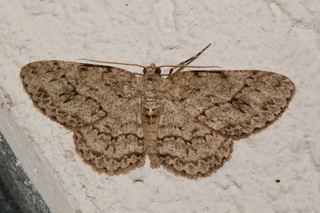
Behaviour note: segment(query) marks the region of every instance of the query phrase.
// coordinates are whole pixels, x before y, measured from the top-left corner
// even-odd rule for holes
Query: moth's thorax
[[[156,118],[159,113],[159,103],[158,96],[156,91],[150,88],[150,89],[145,91],[142,98],[143,102],[142,108],[143,107],[144,114],[149,121],[148,123],[153,123],[155,118]]]
[[[143,71],[144,75],[151,76],[160,76],[161,72],[161,69],[158,67],[153,63],[151,65],[144,68]]]
[[[159,114],[159,109],[160,105],[159,100],[159,87],[161,87],[161,77],[156,70],[157,69],[155,65],[151,64],[149,67],[145,68],[144,72],[142,88],[143,93],[142,101],[143,113],[148,121],[149,124],[154,123],[154,122]]]
[[[145,111],[145,115],[150,119],[151,119],[150,121],[152,124],[152,118],[155,118],[157,114],[157,112],[159,107],[156,94],[152,92],[145,92],[144,99],[144,104],[143,106]]]

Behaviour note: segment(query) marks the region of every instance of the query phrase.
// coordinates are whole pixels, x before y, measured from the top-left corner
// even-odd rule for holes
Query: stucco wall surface
[[[200,1],[158,0],[137,0],[133,1],[113,0],[86,1],[44,0],[27,1],[21,0],[0,0],[0,86],[11,97],[10,115],[27,139],[13,142],[32,149],[37,161],[41,162],[58,187],[61,198],[65,198],[75,212],[200,212],[261,212],[265,213],[280,212],[320,212],[320,25],[320,0],[241,0],[206,0]],[[297,91],[288,109],[276,123],[259,133],[236,143],[232,157],[218,172],[209,177],[194,181],[175,176],[163,169],[152,170],[147,164],[142,168],[120,176],[109,176],[97,173],[84,163],[75,152],[71,133],[36,110],[22,87],[19,77],[20,68],[28,62],[47,59],[76,60],[80,58],[148,64],[176,64],[193,55],[210,42],[214,44],[193,64],[202,65],[218,65],[227,69],[257,69],[274,71],[285,75],[295,82]],[[48,206],[58,212],[57,204],[48,199]],[[21,149],[17,156],[28,158]],[[136,68],[125,68],[135,72],[142,72]]]

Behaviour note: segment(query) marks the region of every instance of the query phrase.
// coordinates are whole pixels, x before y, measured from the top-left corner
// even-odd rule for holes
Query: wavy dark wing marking
[[[143,135],[141,125],[139,95],[138,83],[139,79],[133,74],[125,70],[113,67],[62,61],[40,61],[30,63],[22,68],[21,73],[21,78],[25,89],[30,96],[35,106],[41,110],[44,114],[66,127],[70,129],[75,133],[74,137],[77,151],[83,158],[87,162],[92,165],[97,169],[102,170],[110,174],[116,174],[143,165],[144,160],[143,139]]]
[[[136,91],[136,79],[134,75],[127,71],[117,68],[112,67],[95,65],[61,61],[40,61],[30,63],[22,68],[21,72],[21,76],[24,87],[34,103],[41,111],[51,118],[68,128],[80,127],[96,121],[111,112],[116,105],[111,103],[116,97],[121,96],[123,101],[127,98],[132,97]],[[131,93],[128,91],[132,89]]]
[[[231,157],[233,143],[231,138],[222,136],[216,132],[211,130],[186,111],[184,105],[178,102],[173,102],[170,100],[164,100],[162,107],[162,112],[159,121],[159,129],[157,137],[158,139],[157,143],[158,157],[163,166],[176,174],[191,178],[195,178],[207,176],[222,166]]]
[[[76,146],[76,149],[86,162],[94,166],[95,169],[106,172],[106,173],[111,175],[126,172],[137,167],[143,166],[145,159],[145,154],[143,136],[141,120],[139,112],[140,112],[140,104],[138,99],[134,99],[117,107],[118,112],[109,113],[108,115],[100,120],[80,129],[75,131],[74,138]]]
[[[294,93],[295,89],[294,83],[285,76],[271,72],[250,70],[236,71],[197,71],[179,72],[174,74],[169,78],[172,82],[169,91],[172,101],[179,101],[184,105],[184,109],[191,115],[211,129],[223,135],[232,137],[236,139],[247,136],[266,127],[277,119],[287,107]]]

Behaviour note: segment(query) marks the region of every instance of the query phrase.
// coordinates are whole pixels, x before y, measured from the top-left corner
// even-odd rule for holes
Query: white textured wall
[[[62,0],[36,0],[32,1],[18,0],[0,0],[0,86],[8,92],[13,102],[11,114],[30,140],[26,145],[34,149],[39,161],[44,163],[50,174],[62,189],[65,197],[75,211],[90,212],[263,212],[320,212],[320,32],[320,0],[226,0],[202,0],[197,1],[185,0],[137,0],[133,1],[81,0],[70,1]],[[153,170],[145,166],[126,175],[111,177],[92,171],[90,167],[84,164],[75,153],[71,133],[45,117],[36,110],[22,89],[19,77],[20,68],[29,61],[48,59],[74,60],[80,58],[86,58],[146,64],[153,62],[157,64],[172,64],[177,63],[191,56],[211,41],[214,45],[194,64],[205,65],[219,65],[226,68],[250,68],[276,71],[286,75],[296,83],[297,91],[289,107],[280,120],[260,133],[236,143],[232,159],[215,174],[210,177],[194,181],[175,176],[162,169]],[[143,179],[143,182],[132,183],[136,179]],[[57,205],[49,200],[49,206]],[[274,179],[280,179],[281,183],[276,183]]]

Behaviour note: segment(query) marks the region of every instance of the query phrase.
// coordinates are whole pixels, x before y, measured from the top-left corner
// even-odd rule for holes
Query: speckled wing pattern
[[[287,107],[294,93],[295,87],[292,81],[282,75],[270,72],[250,70],[192,71],[176,72],[166,78],[160,76],[137,76],[123,69],[107,66],[61,61],[42,61],[30,63],[22,68],[21,76],[24,87],[31,98],[35,106],[47,116],[74,132],[74,139],[77,151],[84,160],[98,170],[103,171],[110,175],[123,173],[143,165],[147,153],[153,169],[161,165],[178,175],[193,178],[208,176],[222,166],[231,156],[233,149],[233,141],[247,136],[265,128],[277,119]]]
[[[176,174],[191,178],[195,178],[203,176],[207,176],[219,168],[231,157],[233,142],[230,137],[225,137],[209,128],[196,118],[198,117],[188,111],[191,107],[174,99],[172,100],[166,100],[163,106],[163,112],[160,116],[159,122],[158,141],[158,155],[163,166]]]
[[[233,139],[240,139],[265,128],[277,119],[287,107],[294,93],[295,87],[292,81],[282,75],[270,72],[249,70],[237,71],[213,70],[215,71],[192,71],[175,73],[169,77],[170,83],[168,87],[169,98],[163,106],[163,112],[160,116],[158,139],[159,155],[164,166],[177,174],[193,178],[197,177],[206,176],[222,166],[230,157],[232,151]]]
[[[98,170],[104,171],[108,174],[118,174],[143,165],[145,157],[143,149],[143,136],[140,118],[138,88],[138,79],[131,73],[122,69],[112,67],[61,61],[41,61],[30,63],[22,68],[21,77],[25,89],[31,98],[35,106],[47,116],[74,132],[74,139],[77,151],[84,160]]]

